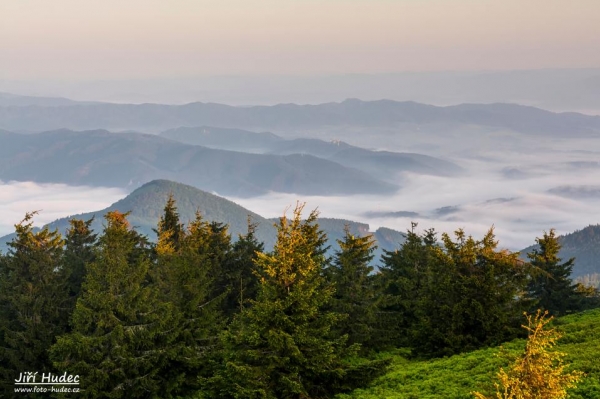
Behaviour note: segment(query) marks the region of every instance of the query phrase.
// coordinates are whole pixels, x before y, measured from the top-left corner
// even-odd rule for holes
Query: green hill
[[[244,208],[231,201],[187,185],[166,180],[154,180],[137,189],[126,197],[106,208],[98,211],[75,215],[60,219],[50,223],[49,227],[64,232],[69,226],[69,219],[74,218],[86,219],[95,218],[92,228],[96,231],[102,231],[103,217],[108,211],[117,210],[124,212],[131,212],[128,218],[130,222],[139,232],[148,236],[150,240],[155,240],[155,234],[153,230],[157,224],[169,195],[172,194],[176,201],[181,221],[186,224],[195,218],[196,211],[199,211],[206,220],[226,223],[229,227],[229,231],[234,237],[247,231],[247,220],[249,216],[253,222],[258,224],[257,237],[268,244],[274,243],[275,231],[272,222],[251,211]]]
[[[507,367],[509,362],[499,355],[500,348],[494,347],[441,359],[426,360],[407,360],[401,351],[386,354],[393,358],[393,364],[388,373],[376,380],[371,387],[354,391],[350,394],[338,395],[336,399],[473,399],[472,391],[477,391],[490,395],[494,392],[494,384],[499,367]],[[558,344],[556,349],[567,354],[565,362],[570,363],[572,368],[588,374],[577,388],[571,391],[570,399],[600,399],[600,314],[600,309],[593,310],[556,319],[553,324],[565,334]],[[517,356],[524,348],[525,340],[517,340],[503,345],[509,355]]]
[[[96,232],[102,231],[103,217],[108,211],[117,210],[124,212],[131,212],[128,219],[139,232],[146,235],[152,242],[156,237],[154,231],[169,195],[172,194],[176,201],[181,222],[187,223],[195,218],[196,211],[200,211],[205,220],[228,224],[230,233],[235,240],[239,234],[246,234],[248,216],[257,226],[257,238],[265,244],[266,249],[272,248],[276,240],[275,219],[267,219],[231,201],[188,185],[166,180],[154,180],[137,189],[121,200],[102,210],[65,217],[48,224],[51,229],[57,229],[64,233],[69,226],[69,219],[76,218],[87,220],[94,217],[92,227]],[[318,223],[327,235],[329,240],[331,255],[338,247],[335,240],[344,238],[344,225],[348,224],[352,233],[363,236],[369,234],[369,225],[348,220],[325,218],[319,218]],[[405,237],[402,233],[389,229],[380,228],[374,234],[376,240],[381,240],[380,247],[376,253],[378,259],[383,249],[394,250]],[[15,235],[11,234],[0,238],[0,250],[6,252],[7,248],[5,243],[10,241]]]

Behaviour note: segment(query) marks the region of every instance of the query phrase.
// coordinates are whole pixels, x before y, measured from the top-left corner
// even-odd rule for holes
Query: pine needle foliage
[[[570,277],[574,266],[575,259],[571,258],[564,262],[558,255],[561,248],[561,246],[553,229],[548,232],[544,232],[542,238],[535,238],[539,247],[527,254],[530,261],[531,265],[535,267],[535,272],[528,287],[530,296],[536,300],[536,306],[544,310],[548,310],[551,315],[563,315],[582,307],[582,299],[585,297],[577,291],[577,285],[573,283]]]
[[[259,242],[256,237],[256,230],[257,226],[248,216],[248,229],[246,235],[238,235],[238,240],[234,243],[224,264],[221,279],[221,284],[227,287],[227,294],[223,303],[223,309],[225,314],[228,318],[232,318],[234,314],[242,311],[244,307],[249,306],[251,300],[255,300],[257,295],[259,283],[258,272],[256,265],[258,254],[264,252],[264,244]]]
[[[206,373],[207,358],[213,354],[215,345],[218,341],[218,332],[223,326],[218,308],[220,297],[210,297],[213,290],[214,278],[210,276],[213,263],[209,244],[211,233],[210,225],[204,221],[198,212],[194,221],[185,230],[180,223],[175,201],[170,197],[164,209],[164,213],[159,222],[157,230],[158,238],[155,248],[156,262],[150,271],[153,283],[158,289],[160,302],[170,304],[172,308],[169,333],[165,335],[164,368],[159,372],[163,392],[168,392],[174,395],[188,395],[199,389],[198,376]]]
[[[86,265],[94,261],[95,257],[94,247],[97,245],[97,234],[93,233],[91,227],[94,217],[86,221],[78,219],[73,219],[69,220],[70,227],[67,229],[65,239],[65,246],[63,258],[63,265],[61,271],[68,284],[70,300],[68,313],[71,314],[75,306],[75,303],[80,294],[82,285],[85,278]]]
[[[322,235],[316,223],[317,214],[314,210],[304,222],[301,217],[303,205],[297,205],[292,218],[282,217],[278,226],[278,239],[272,254],[259,253],[256,265],[260,272],[261,280],[257,299],[235,317],[222,339],[224,348],[224,368],[211,382],[213,389],[210,397],[236,398],[309,398],[330,397],[336,383],[344,376],[347,367],[342,360],[344,356],[354,353],[356,349],[346,347],[346,337],[330,339],[331,328],[342,319],[342,315],[325,310],[334,292],[333,287],[327,285],[322,275],[325,260],[319,245]]]
[[[378,297],[374,282],[374,278],[371,274],[374,268],[369,264],[374,257],[373,253],[376,248],[373,237],[369,235],[362,237],[351,234],[349,226],[345,225],[344,240],[336,240],[341,249],[335,253],[332,265],[326,269],[326,276],[335,286],[335,293],[332,299],[331,309],[336,312],[349,315],[334,330],[338,336],[348,335],[349,344],[358,343],[363,350],[371,348],[374,343],[374,326],[376,326]]]
[[[26,213],[25,219],[15,226],[16,237],[8,244],[9,248],[8,254],[4,257],[0,270],[0,335],[3,341],[0,350],[0,379],[2,383],[13,380],[21,372],[32,370],[48,370],[51,365],[47,353],[56,336],[65,332],[68,324],[68,318],[65,314],[68,300],[66,283],[60,271],[64,241],[59,233],[45,228],[37,232],[33,232],[33,218],[37,212]]]
[[[577,371],[567,372],[563,363],[564,353],[550,350],[563,335],[557,331],[546,327],[553,317],[547,317],[548,311],[542,313],[539,309],[535,316],[525,314],[528,322],[528,326],[522,326],[528,331],[528,337],[524,353],[516,360],[507,372],[502,367],[498,375],[500,383],[496,385],[497,390],[495,398],[500,399],[562,399],[567,398],[567,389],[575,387],[577,382],[581,381],[584,373]],[[474,392],[476,399],[493,399],[478,392]]]
[[[150,393],[160,394],[162,389],[160,372],[165,361],[164,350],[169,340],[168,333],[171,327],[171,305],[158,300],[157,288],[149,284],[148,275],[151,264],[150,253],[146,239],[130,228],[126,215],[114,210],[105,216],[107,224],[97,247],[94,261],[87,265],[85,280],[72,317],[72,332],[58,338],[50,353],[56,368],[80,375],[82,388],[81,398],[134,398],[149,397]]]

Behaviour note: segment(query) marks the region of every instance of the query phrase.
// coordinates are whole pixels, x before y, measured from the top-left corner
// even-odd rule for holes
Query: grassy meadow
[[[516,340],[497,347],[483,349],[446,358],[428,360],[408,359],[407,352],[400,350],[384,354],[392,357],[393,361],[388,373],[376,380],[369,388],[356,390],[349,394],[339,394],[336,399],[432,399],[436,398],[455,399],[475,398],[470,392],[477,391],[489,395],[495,394],[494,384],[499,367],[506,367],[511,360],[524,350],[525,340]],[[587,375],[576,389],[570,391],[570,399],[600,399],[600,308],[555,319],[551,325],[555,327],[564,334],[555,349],[567,354],[564,360],[568,370],[581,370]]]

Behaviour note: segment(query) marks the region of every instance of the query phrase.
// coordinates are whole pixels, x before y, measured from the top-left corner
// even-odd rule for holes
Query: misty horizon
[[[383,160],[367,169],[372,179],[396,186],[398,191],[386,197],[379,195],[328,196],[274,191],[259,195],[224,195],[262,216],[273,217],[298,199],[323,210],[323,216],[344,218],[405,231],[413,220],[421,227],[450,232],[461,227],[476,237],[494,225],[502,245],[514,250],[530,244],[544,231],[553,228],[564,234],[598,222],[594,207],[600,197],[598,155],[594,124],[578,126],[566,118],[556,127],[552,115],[538,114],[519,122],[521,107],[505,122],[499,108],[478,109],[477,104],[519,104],[559,113],[570,112],[600,116],[600,58],[595,38],[600,36],[599,3],[593,0],[506,2],[437,1],[315,1],[269,0],[258,5],[238,0],[161,3],[157,0],[84,4],[75,0],[4,2],[0,8],[0,129],[24,134],[64,128],[76,130],[95,129],[156,134],[182,126],[201,126],[175,114],[162,119],[153,110],[133,114],[132,108],[114,108],[114,113],[98,111],[91,102],[118,104],[222,104],[243,107],[279,105],[270,125],[261,116],[215,119],[215,126],[270,132],[286,140],[313,139],[344,142],[363,150],[420,154],[464,169],[460,176],[437,176],[410,172],[386,173]],[[44,209],[37,223],[46,223],[69,212],[98,210],[127,195],[135,185],[89,188],[77,185],[4,182],[1,213],[7,217],[0,228],[4,233],[28,211]],[[378,118],[388,114],[384,105],[367,102],[385,100],[423,104],[418,113],[428,113],[428,105],[443,107],[475,103],[453,119],[412,120],[375,123],[303,123],[304,113],[287,113],[290,104],[324,106],[356,98],[378,109]],[[247,151],[267,154],[274,149],[260,148]],[[60,205],[61,192],[73,208]],[[89,115],[68,119],[79,114],[82,105]],[[300,151],[291,142],[289,152]],[[214,107],[201,112],[218,113]],[[546,121],[536,126],[536,118]]]
[[[272,105],[293,103],[298,104],[319,104],[355,98],[365,101],[389,100],[398,101],[412,101],[439,106],[448,106],[466,103],[512,103],[532,106],[555,112],[573,111],[591,115],[600,115],[600,91],[593,89],[600,86],[600,68],[511,70],[408,72],[369,74],[255,75],[222,75],[172,78],[124,79],[34,79],[12,80],[0,77],[0,93],[25,96],[62,98],[76,101],[141,104],[147,103],[180,105],[198,102],[243,106]]]

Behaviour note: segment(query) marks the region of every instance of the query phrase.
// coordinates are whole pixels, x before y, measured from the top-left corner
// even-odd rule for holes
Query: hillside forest
[[[570,280],[575,259],[559,259],[559,241],[553,230],[542,233],[526,260],[500,247],[492,228],[482,237],[473,237],[459,228],[453,235],[427,230],[419,234],[414,223],[397,251],[384,251],[377,269],[372,266],[376,244],[372,236],[356,236],[347,228],[343,237],[332,244],[319,226],[318,211],[307,212],[300,203],[275,223],[277,238],[271,251],[256,236],[256,226],[249,217],[246,233],[232,238],[227,225],[206,219],[200,212],[187,226],[181,222],[176,202],[170,196],[151,240],[130,225],[127,214],[115,210],[106,214],[101,233],[91,229],[94,219],[72,219],[64,236],[57,230],[33,228],[35,212],[27,214],[17,226],[7,253],[0,253],[0,370],[3,397],[21,397],[12,384],[20,373],[29,371],[67,373],[80,376],[82,398],[311,398],[350,397],[386,374],[409,366],[397,362],[399,352],[406,361],[435,362],[481,352],[492,358],[489,348],[526,336],[523,314],[535,314],[538,308],[557,318],[600,306],[599,290]],[[493,396],[493,384],[469,388]]]

